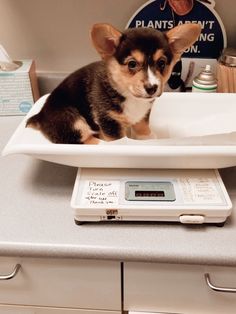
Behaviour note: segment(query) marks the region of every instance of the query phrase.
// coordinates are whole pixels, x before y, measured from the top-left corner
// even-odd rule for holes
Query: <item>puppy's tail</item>
[[[41,113],[39,113],[29,118],[26,123],[26,127],[29,127],[39,130],[41,129],[41,122],[42,116],[41,118]]]

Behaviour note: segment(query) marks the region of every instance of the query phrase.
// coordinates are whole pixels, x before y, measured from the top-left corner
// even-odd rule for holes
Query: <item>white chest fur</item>
[[[123,111],[128,120],[131,124],[132,125],[142,120],[151,108],[152,106],[152,102],[151,104],[150,100],[139,99],[132,97],[128,97],[123,104]]]

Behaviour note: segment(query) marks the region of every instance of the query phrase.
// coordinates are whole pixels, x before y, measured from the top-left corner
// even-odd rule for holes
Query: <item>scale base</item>
[[[121,223],[121,221],[115,220],[103,221],[101,220],[92,222],[90,221],[81,221],[74,219],[75,224],[79,226],[82,226],[86,224],[90,224],[94,223],[98,224],[114,224]],[[179,222],[175,221],[174,222],[166,221],[160,221],[156,220],[154,221],[139,221],[140,222],[143,224],[152,224],[154,223],[158,225],[164,224],[168,224],[179,225]],[[218,228],[224,227],[226,220],[224,222],[216,223],[210,222],[212,223],[204,223],[204,226],[213,226],[220,227]],[[138,223],[138,221],[128,221],[127,220],[122,222],[125,224],[132,223]],[[186,224],[186,226],[193,227],[197,226],[197,225],[193,223],[194,224]]]
[[[99,217],[96,219],[91,219],[91,217],[76,217],[74,218],[75,224],[80,226],[89,223],[97,223],[113,224],[120,223],[138,223],[151,224],[155,223],[160,224],[179,224],[179,223],[183,224],[187,226],[208,225],[213,225],[218,227],[222,227],[224,226],[227,219],[226,217],[223,222],[221,221],[217,222],[218,219],[214,218],[209,221],[210,222],[205,221],[201,223],[194,222],[196,221],[186,223],[182,222],[181,221],[180,219],[176,220],[173,220],[169,219],[163,220],[157,217],[149,217],[145,219],[144,217],[140,217],[140,219],[134,219],[133,217],[129,219],[126,216],[123,220],[122,218],[116,219],[116,217],[107,217],[107,219],[102,219]]]
[[[168,222],[179,223],[187,225],[193,225],[212,224],[223,227],[227,217],[231,215],[232,205],[218,170],[207,169],[181,170],[147,169],[100,169],[80,168],[78,171],[71,202],[71,205],[74,209],[74,216],[76,224],[80,225],[89,222],[104,222],[108,223],[115,222]]]

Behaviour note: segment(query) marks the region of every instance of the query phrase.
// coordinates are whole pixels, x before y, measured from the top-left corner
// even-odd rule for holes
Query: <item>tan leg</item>
[[[147,139],[156,138],[155,134],[152,132],[151,131],[149,127],[149,121],[145,118],[139,122],[133,125],[131,131],[132,138],[137,139]]]
[[[87,138],[84,142],[84,144],[99,144],[100,140],[97,138],[93,136],[91,136]]]
[[[74,124],[74,128],[80,132],[81,136],[81,142],[83,142],[85,144],[99,144],[99,139],[93,136],[96,133],[92,131],[90,127],[87,123],[85,119],[83,117],[79,117],[75,122]]]

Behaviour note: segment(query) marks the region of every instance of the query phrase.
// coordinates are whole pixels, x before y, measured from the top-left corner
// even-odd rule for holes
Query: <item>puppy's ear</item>
[[[198,38],[201,32],[201,26],[198,24],[192,24],[188,23],[190,24],[184,24],[177,26],[170,30],[166,33],[171,48],[174,54],[181,56],[181,54],[195,42]]]
[[[92,27],[91,34],[91,38],[94,46],[103,59],[110,57],[115,53],[116,49],[119,44],[122,33],[113,27],[112,25],[103,23],[98,23],[100,24],[96,24]]]

